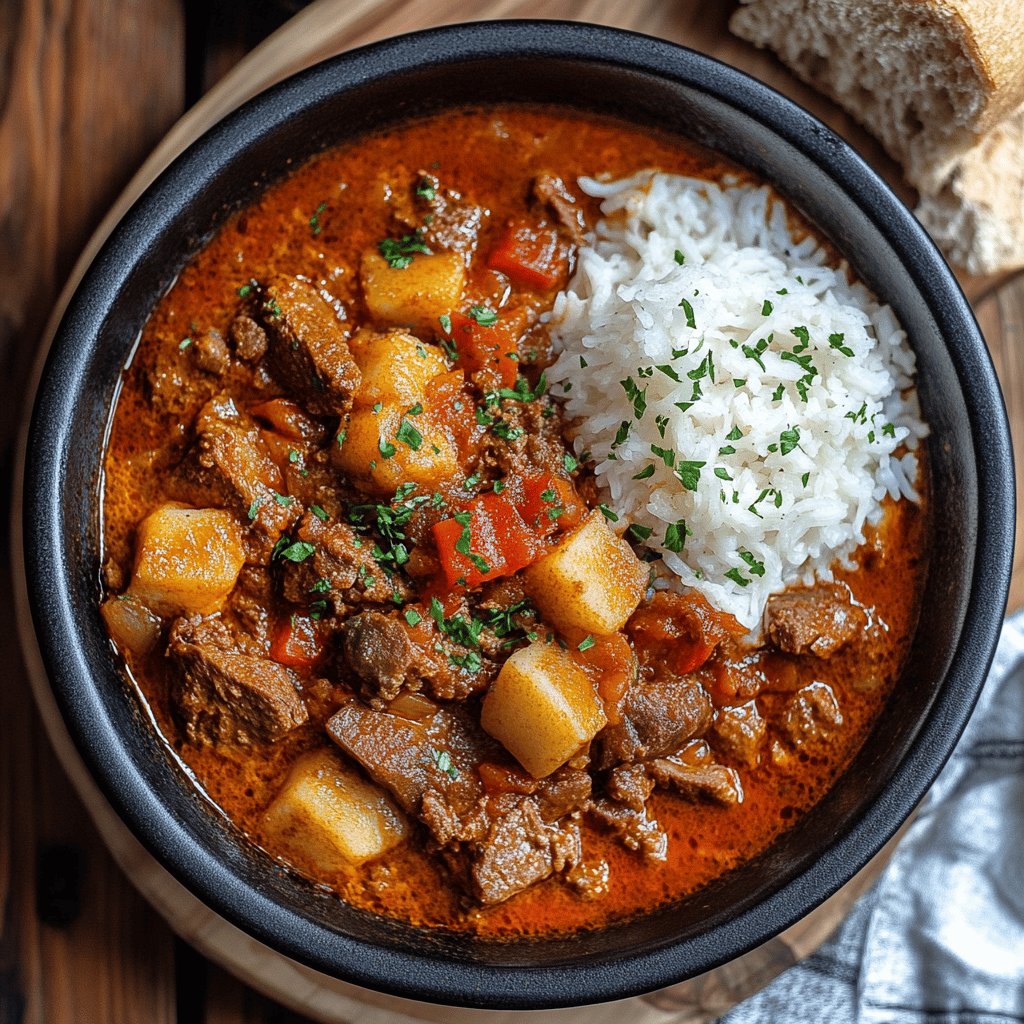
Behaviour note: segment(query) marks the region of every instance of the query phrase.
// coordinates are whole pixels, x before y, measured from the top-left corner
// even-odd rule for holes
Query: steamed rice
[[[864,525],[879,521],[884,495],[915,499],[916,443],[926,434],[913,389],[914,355],[891,309],[879,305],[863,285],[849,282],[846,267],[831,267],[813,236],[796,241],[788,229],[786,207],[765,187],[711,182],[646,171],[620,181],[579,180],[585,193],[604,198],[595,235],[579,253],[577,271],[551,312],[551,333],[558,358],[547,374],[554,394],[563,396],[567,415],[576,420],[575,449],[592,460],[609,516],[661,556],[667,571],[752,630],[760,623],[768,596],[794,582],[831,578],[829,566],[864,542]]]

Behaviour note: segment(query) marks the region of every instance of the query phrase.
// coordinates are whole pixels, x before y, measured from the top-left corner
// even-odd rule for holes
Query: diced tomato
[[[489,268],[505,274],[515,283],[525,287],[541,291],[551,289],[568,275],[568,250],[555,228],[543,224],[537,225],[522,221],[514,221],[509,224],[504,233],[488,255],[487,264]]]
[[[270,649],[270,655],[272,659],[286,666],[301,669],[308,669],[315,665],[324,653],[324,641],[318,622],[306,615],[294,614],[279,623],[273,637]]]
[[[522,479],[512,489],[518,510],[528,525],[542,535],[549,535],[559,529],[573,529],[581,521],[585,508],[570,481],[550,474]]]
[[[324,432],[322,426],[311,419],[296,402],[283,398],[274,398],[250,407],[254,416],[269,423],[276,432],[293,441],[314,440],[321,438]]]
[[[489,762],[483,762],[477,766],[477,771],[485,791],[489,794],[496,795],[509,793],[526,794],[535,792],[537,788],[537,782],[518,769]]]
[[[649,604],[641,607],[633,615],[627,627],[630,633],[641,638],[641,648],[664,659],[674,672],[682,674],[694,671],[706,662],[720,642],[728,638],[742,636],[746,631],[732,615],[716,611],[696,590],[682,594],[663,592],[656,593]]]
[[[297,451],[294,442],[272,430],[260,428],[259,433],[271,459],[277,467],[282,477],[287,473],[288,466],[293,457],[291,453]],[[271,489],[278,490],[283,489],[283,482]]]
[[[536,536],[528,527],[514,505],[501,496],[488,493],[477,498],[466,512],[469,518],[466,523],[450,518],[435,524],[433,530],[442,567],[450,588],[462,582],[471,589],[486,581],[513,574],[531,563],[539,553]],[[457,548],[467,546],[462,542],[468,526],[468,553]]]
[[[598,636],[575,634],[569,637],[571,658],[588,673],[595,685],[609,723],[616,724],[621,720],[620,703],[637,674],[636,656],[626,636],[620,632],[608,635]]]
[[[520,370],[516,348],[516,338],[511,323],[500,319],[491,326],[484,326],[471,317],[454,311],[450,316],[451,329],[448,335],[454,343],[458,354],[458,363],[471,373],[486,369],[492,370],[499,386],[511,388],[516,382]]]

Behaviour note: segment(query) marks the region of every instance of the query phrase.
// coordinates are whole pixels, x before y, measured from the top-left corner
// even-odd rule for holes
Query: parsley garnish
[[[405,269],[410,265],[415,254],[429,254],[430,251],[424,242],[422,228],[399,238],[387,238],[378,243],[378,249],[381,255],[392,269]]]
[[[685,488],[691,491],[696,491],[698,486],[701,469],[707,464],[703,461],[680,461],[675,470],[675,474]]]
[[[413,451],[418,451],[423,442],[423,436],[408,420],[403,418],[396,433],[396,439],[405,444]]]
[[[677,522],[669,525],[666,530],[664,541],[664,546],[669,550],[678,553],[682,551],[684,547],[686,537],[692,534],[685,521],[681,519]]]
[[[457,780],[460,773],[453,763],[451,756],[447,751],[431,748],[431,756],[434,764],[438,769],[446,774],[453,780]]]
[[[320,223],[320,215],[326,210],[328,205],[326,200],[319,204],[313,214],[309,219],[310,228],[313,236],[317,236],[322,232],[322,227]]]
[[[498,317],[497,313],[484,306],[475,305],[470,307],[468,315],[481,326],[490,327],[497,323]]]

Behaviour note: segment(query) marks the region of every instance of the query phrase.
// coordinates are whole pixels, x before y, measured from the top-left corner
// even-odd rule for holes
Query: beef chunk
[[[193,345],[194,359],[201,369],[212,376],[222,376],[227,370],[230,364],[230,355],[227,345],[219,331],[211,330],[202,335],[195,340]]]
[[[145,378],[149,398],[157,412],[189,419],[210,396],[218,385],[200,371],[189,354],[188,349],[181,349],[179,344],[156,346],[155,357],[146,365]]]
[[[304,279],[277,277],[267,282],[262,289],[259,316],[269,342],[269,363],[272,374],[305,408],[316,415],[345,415],[351,407],[352,397],[360,382],[360,373],[348,347],[346,333],[335,312],[313,285]]]
[[[552,822],[583,807],[591,794],[592,782],[590,774],[586,771],[566,764],[541,782],[537,793],[540,812],[545,822]]]
[[[532,191],[535,198],[549,208],[557,220],[566,230],[573,243],[578,246],[583,243],[586,228],[582,210],[576,198],[569,190],[560,176],[543,170],[533,180]]]
[[[370,610],[349,618],[343,628],[345,656],[351,669],[367,686],[371,696],[376,696],[385,701],[393,700],[403,688],[415,660],[415,650],[407,631],[397,619]]]
[[[294,539],[314,545],[313,555],[299,563],[282,562],[283,593],[287,600],[297,604],[308,603],[314,596],[328,600],[338,612],[344,606],[367,602],[392,604],[395,595],[404,602],[410,595],[409,585],[400,573],[389,575],[373,556],[373,541],[359,537],[349,525],[333,519],[325,521],[313,512],[306,512],[299,521],[294,534]]]
[[[187,496],[192,500],[208,501],[234,511],[244,523],[250,521],[272,539],[276,539],[301,510],[293,500],[282,495],[284,486],[280,472],[273,460],[253,420],[239,410],[230,396],[220,395],[206,403],[196,419],[197,441],[183,466]]]
[[[581,858],[581,845],[578,827],[574,821],[561,826],[550,825],[544,821],[535,800],[529,797],[508,797],[499,798],[503,805],[492,818],[487,834],[477,845],[470,867],[473,894],[482,905],[498,904],[555,873],[560,874],[576,866]]]
[[[619,765],[608,773],[605,786],[608,797],[635,810],[642,810],[655,786],[642,764]]]
[[[810,588],[791,588],[779,594],[772,595],[768,600],[766,632],[772,643],[781,650],[795,654],[811,653],[826,659],[868,626],[867,617],[862,609],[855,604],[848,587],[838,584],[819,584]]]
[[[815,681],[797,691],[788,701],[783,711],[780,724],[783,732],[795,747],[826,739],[842,726],[843,720],[837,699],[831,687],[825,682]]]
[[[660,825],[650,814],[646,803],[655,785],[642,764],[616,766],[604,779],[604,794],[596,798],[587,805],[587,811],[629,849],[640,852],[645,856],[658,861],[666,859],[668,840]]]
[[[193,743],[241,746],[273,742],[307,721],[307,710],[298,690],[297,679],[290,670],[275,662],[252,653],[241,653],[240,642],[221,621],[196,619],[178,619],[172,628],[168,653],[181,664],[182,672],[176,695],[177,706],[184,723],[186,736]]]
[[[269,343],[266,332],[255,320],[244,314],[236,317],[230,327],[229,336],[238,357],[245,362],[254,363],[263,358],[269,348]]]
[[[605,727],[595,740],[594,763],[601,770],[625,762],[643,761],[676,751],[687,741],[703,733],[712,721],[712,706],[710,698],[695,676],[674,676],[666,674],[654,680],[642,679],[632,683],[620,706],[621,721]]]
[[[341,748],[363,766],[373,779],[393,794],[403,810],[426,821],[439,844],[480,837],[479,829],[472,824],[473,810],[485,793],[475,767],[484,760],[501,760],[499,745],[484,734],[460,708],[445,708],[424,721],[412,721],[384,712],[374,711],[358,700],[348,700],[327,723],[328,733]]]
[[[587,811],[592,817],[611,832],[626,848],[636,851],[653,860],[664,861],[667,855],[668,839],[657,820],[651,817],[646,806],[637,809],[605,797],[599,797],[588,804]]]
[[[755,767],[760,759],[760,751],[763,745],[766,733],[766,724],[758,709],[756,701],[750,700],[743,704],[719,709],[713,728],[716,746],[728,757],[746,767]]]
[[[575,822],[546,822],[540,801],[536,795],[511,793],[488,797],[476,768],[484,762],[500,763],[505,759],[500,747],[459,708],[443,708],[427,720],[415,721],[372,710],[360,702],[351,699],[327,723],[328,734],[410,813],[423,821],[452,871],[481,903],[496,904],[555,873],[569,872],[579,861],[579,836]]]
[[[646,764],[649,773],[658,785],[675,788],[681,795],[692,800],[707,799],[726,806],[732,806],[742,802],[744,795],[739,775],[734,769],[715,763],[690,764],[677,757],[658,758]]]

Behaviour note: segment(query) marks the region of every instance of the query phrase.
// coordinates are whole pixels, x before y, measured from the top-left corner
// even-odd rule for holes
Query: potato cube
[[[143,519],[138,531],[135,562],[129,593],[152,610],[162,615],[199,613],[206,614],[217,610],[233,588],[245,560],[245,550],[242,530],[231,513],[222,509],[196,509],[168,502]]]
[[[505,663],[483,700],[481,718],[482,727],[506,748],[533,777],[542,778],[550,774],[581,750],[606,725],[605,713],[588,677],[558,645],[538,641],[513,653]]]
[[[600,635],[611,634],[621,629],[644,595],[649,577],[649,568],[636,557],[628,543],[610,529],[599,510],[593,510],[575,531],[566,538],[551,552],[528,569],[525,575],[526,590],[546,621],[564,632],[573,629]]]
[[[428,413],[406,416],[406,406],[385,403],[376,413],[372,409],[360,408],[353,410],[346,427],[346,435],[341,445],[333,448],[335,464],[353,479],[381,494],[392,492],[402,483],[412,482],[423,488],[434,488],[459,473],[458,454],[454,441],[435,418]]]
[[[382,324],[427,329],[436,328],[439,317],[457,309],[463,293],[465,268],[461,257],[457,253],[416,254],[408,265],[400,268],[392,267],[375,248],[364,252],[361,262],[361,279],[365,301],[373,317]]]
[[[361,329],[349,342],[350,351],[361,373],[361,383],[354,400],[355,406],[373,406],[377,401],[398,403],[407,408],[424,399],[428,382],[436,376],[449,371],[442,352],[434,345],[421,342],[415,337],[399,330],[382,334]]]
[[[282,850],[300,865],[307,864],[326,871],[337,871],[379,856],[403,840],[407,832],[406,820],[384,792],[345,764],[330,750],[308,752],[296,763],[282,788],[266,811],[264,824],[276,837]]]

